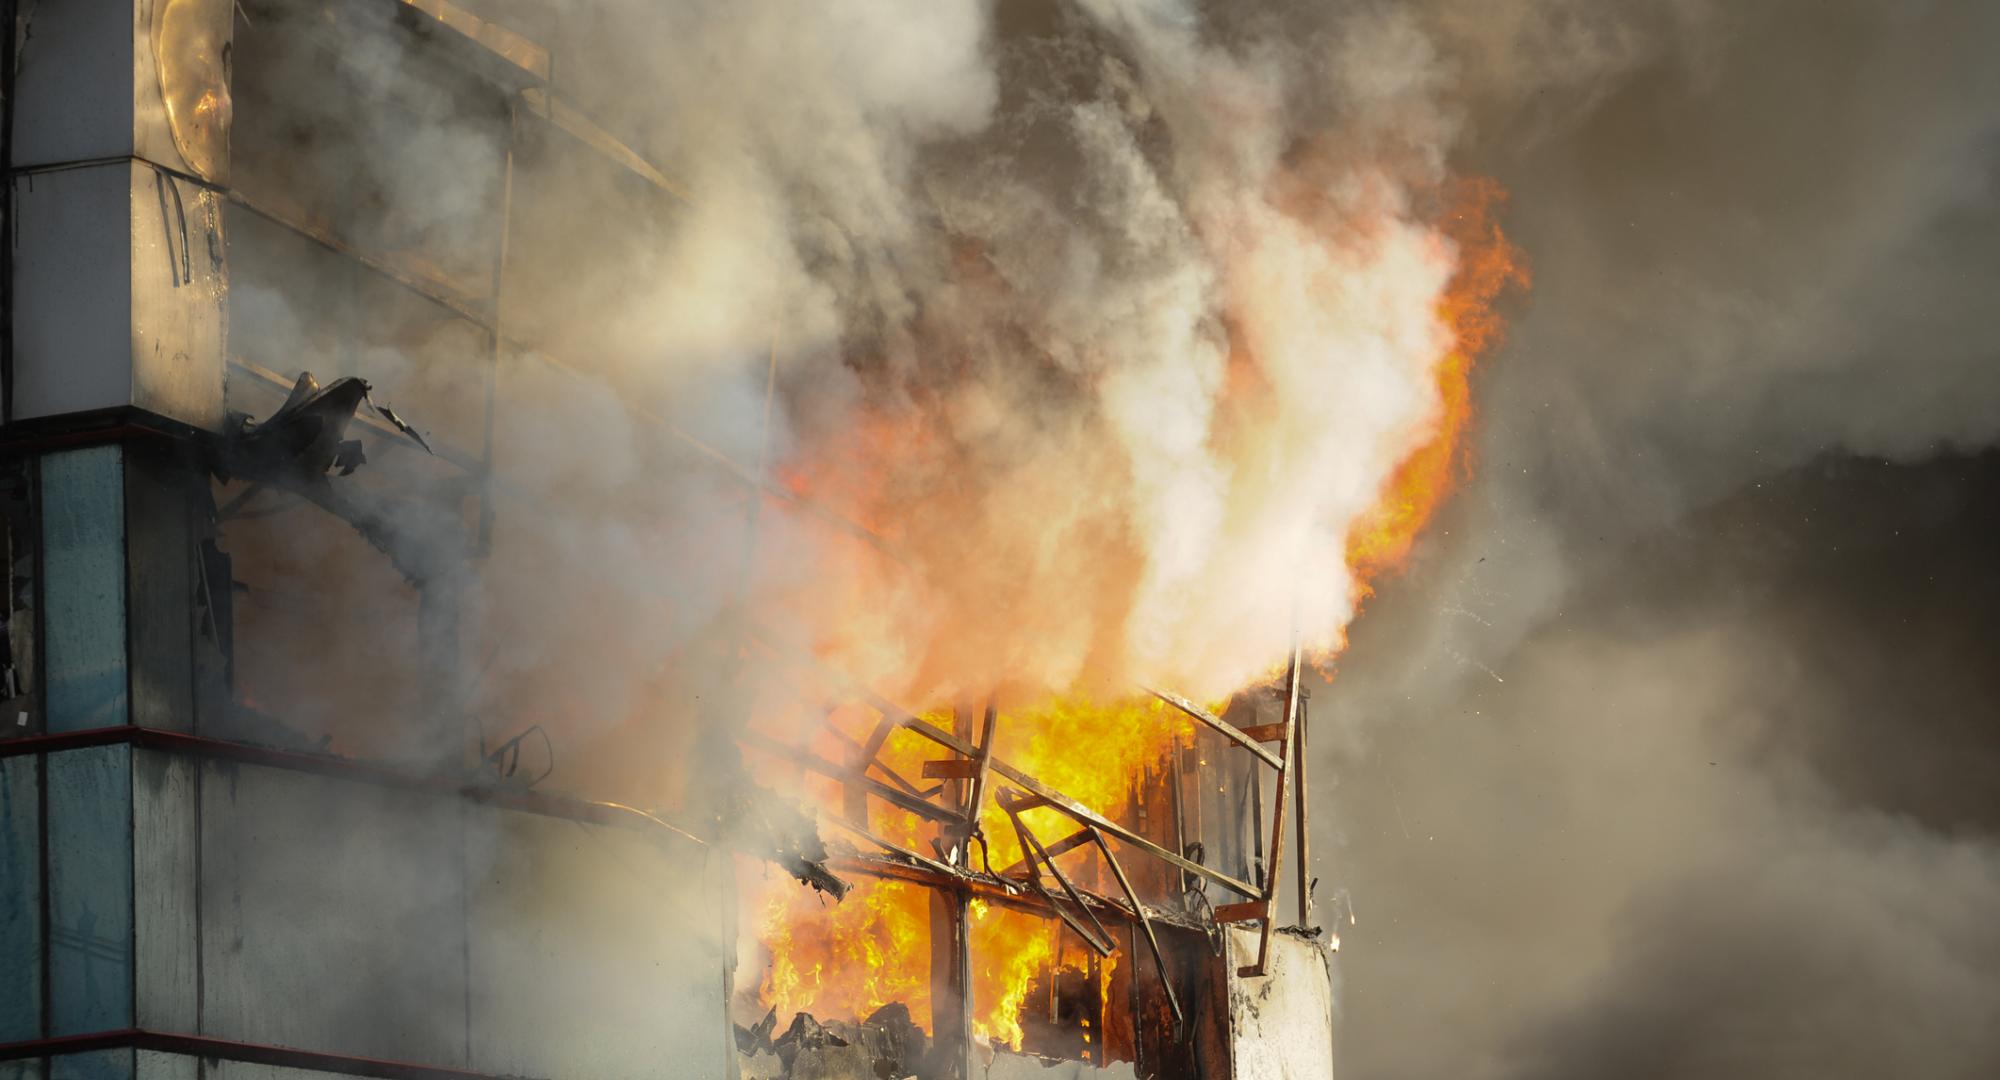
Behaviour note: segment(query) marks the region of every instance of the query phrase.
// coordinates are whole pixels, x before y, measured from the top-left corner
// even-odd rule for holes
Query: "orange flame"
[[[1371,595],[1373,582],[1405,565],[1417,536],[1464,472],[1474,360],[1497,341],[1501,328],[1494,304],[1508,289],[1528,284],[1524,261],[1494,221],[1505,194],[1492,182],[1471,180],[1449,192],[1440,231],[1456,269],[1436,310],[1450,343],[1430,364],[1434,415],[1400,459],[1371,509],[1350,525],[1344,549],[1357,604]],[[861,882],[841,905],[824,906],[813,896],[780,879],[763,901],[762,936],[773,957],[761,997],[782,1012],[862,1016],[890,1001],[904,1002],[920,1025],[930,1027],[930,891],[891,881]],[[1075,699],[1004,711],[997,754],[1114,820],[1126,818],[1136,778],[1166,761],[1175,746],[1190,738],[1191,721],[1156,701],[1105,705]],[[1031,985],[1056,959],[1059,925],[1035,916],[975,902],[971,921],[975,1034],[1017,1047],[1024,1034],[1019,1016]],[[894,502],[868,458],[907,452],[914,441],[930,441],[922,411],[898,419],[867,418],[830,458],[791,468],[784,480],[794,491],[853,506],[870,527],[901,543],[913,522],[866,512]],[[837,712],[813,744],[816,753],[849,764],[878,719],[871,711]],[[920,786],[924,760],[950,756],[920,736],[899,731],[882,744],[881,763]],[[981,820],[990,868],[1001,872],[1022,857],[1011,823],[989,796]],[[927,853],[936,827],[894,811],[875,814],[872,830],[903,846]],[[1046,845],[1073,828],[1056,810],[1025,811],[1022,819]],[[1108,559],[1103,595],[1077,598],[1080,604],[1119,603],[1122,568]],[[1109,884],[1089,877],[1097,856],[1086,850],[1062,858],[1091,888]],[[829,811],[843,805],[839,783],[815,780],[806,786]],[[949,645],[932,643],[916,662],[942,671],[952,668]],[[854,611],[868,612],[867,590],[880,583],[835,581],[831,586],[855,589]],[[927,584],[950,591],[996,595],[993,582]],[[1249,367],[1231,362],[1230,379],[1252,378]],[[840,653],[842,643],[822,640],[822,651]],[[950,714],[935,714],[930,721],[951,728]],[[1247,389],[1234,397],[1240,402],[1257,396]],[[1115,552],[1118,542],[1092,538]],[[1114,964],[1103,966],[1106,987]],[[912,685],[932,685],[914,674]]]
[[[1526,287],[1530,280],[1523,256],[1505,237],[1493,217],[1506,198],[1503,190],[1489,179],[1462,182],[1449,197],[1453,208],[1445,215],[1443,231],[1457,249],[1457,269],[1439,306],[1439,316],[1451,330],[1452,346],[1433,368],[1437,410],[1434,426],[1426,440],[1401,461],[1374,507],[1350,528],[1345,559],[1354,572],[1358,601],[1372,594],[1372,581],[1403,567],[1419,533],[1462,474],[1465,454],[1462,444],[1472,417],[1470,374],[1475,359],[1498,341],[1502,328],[1494,304],[1510,287]]]

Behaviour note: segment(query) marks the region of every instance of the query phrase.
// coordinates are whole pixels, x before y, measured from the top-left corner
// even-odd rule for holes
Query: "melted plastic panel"
[[[230,38],[234,0],[155,0],[150,42],[161,96],[171,136],[182,159],[197,176],[216,181],[225,180],[228,174],[229,130],[232,107],[229,88]]]
[[[133,1012],[133,877],[131,747],[116,745],[66,751],[46,756],[49,932],[49,1034],[58,1036],[131,1027]]]
[[[195,516],[201,494],[195,464],[157,444],[134,444],[126,449],[126,522],[128,566],[127,618],[132,628],[128,661],[131,723],[142,726],[179,731],[192,730],[194,717],[193,656],[191,601],[196,595]]]
[[[41,462],[48,731],[59,732],[125,724],[128,716],[128,678],[126,648],[125,533],[122,447],[111,445],[49,454]]]

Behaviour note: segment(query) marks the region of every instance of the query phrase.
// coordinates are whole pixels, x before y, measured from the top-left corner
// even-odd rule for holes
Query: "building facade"
[[[531,712],[480,704],[479,592],[466,570],[505,546],[510,516],[543,512],[510,479],[508,416],[532,412],[547,380],[574,377],[563,346],[590,347],[571,316],[594,284],[575,258],[584,249],[611,263],[690,210],[682,187],[562,94],[561,29],[541,5],[423,0],[24,0],[7,4],[14,40],[0,68],[6,99],[4,456],[0,492],[11,569],[0,729],[0,1080],[371,1077],[737,1077],[757,1055],[738,1014],[736,872],[743,859],[936,889],[936,1001],[967,994],[964,905],[985,898],[1057,919],[1065,901],[966,865],[889,848],[823,850],[732,828],[730,797],[680,766],[671,799],[638,805],[614,763],[570,785],[538,784],[557,747]],[[1188,870],[1163,862],[1119,893],[1105,877],[1066,901],[1122,941],[1123,1058],[1141,1075],[1315,1076],[1330,1072],[1331,977],[1325,947],[1305,936],[1271,935],[1284,860],[1266,817],[1283,822],[1286,777],[1242,756],[1247,728],[1284,728],[1266,762],[1295,761],[1292,699],[1249,719],[1208,717],[1210,746],[1166,778],[1180,820],[1103,822],[1247,888],[1200,913],[1181,902]],[[665,456],[758,503],[769,481],[658,417],[643,417]],[[949,798],[976,822],[991,745],[972,740]],[[973,1051],[963,1022],[929,1033],[962,1048],[923,1065],[949,1076],[1008,1067]],[[703,752],[668,738],[645,753],[685,763]],[[591,213],[548,212],[588,191]],[[1113,1065],[1101,1033],[1086,1058]]]

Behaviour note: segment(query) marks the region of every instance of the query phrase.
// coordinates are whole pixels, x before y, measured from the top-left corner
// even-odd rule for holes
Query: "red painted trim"
[[[526,1080],[514,1074],[496,1074],[448,1067],[220,1039],[206,1036],[132,1029],[116,1030],[0,1044],[0,1061],[40,1057],[52,1057],[107,1049],[130,1048],[257,1064],[377,1078],[381,1080]]]
[[[38,453],[67,448],[139,440],[191,438],[197,430],[128,407],[93,413],[13,421],[6,437],[0,439],[0,455]]]

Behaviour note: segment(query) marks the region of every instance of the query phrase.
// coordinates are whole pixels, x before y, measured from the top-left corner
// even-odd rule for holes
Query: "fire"
[[[791,490],[837,504],[893,542],[908,562],[883,570],[827,573],[813,583],[846,613],[816,644],[824,658],[891,692],[950,698],[981,678],[1068,673],[1070,687],[1093,688],[1108,662],[1115,676],[1131,677],[1132,645],[1108,632],[1124,625],[1098,616],[1131,608],[1143,557],[1128,526],[1068,518],[1033,528],[1037,503],[1069,505],[1021,475],[1022,491],[995,494],[964,485],[921,486],[962,470],[978,476],[977,448],[953,440],[967,402],[919,402],[898,412],[868,412],[839,442],[783,473]],[[1450,265],[1436,296],[1431,352],[1418,355],[1423,403],[1394,446],[1365,448],[1388,463],[1372,504],[1346,522],[1327,544],[1341,544],[1339,587],[1347,603],[1330,616],[1335,632],[1312,639],[1324,663],[1340,650],[1345,622],[1380,577],[1403,566],[1419,533],[1462,474],[1472,413],[1471,368],[1501,332],[1494,305],[1505,290],[1527,284],[1525,265],[1494,222],[1503,193],[1490,182],[1468,182],[1450,193],[1442,219],[1427,225],[1432,259]],[[880,880],[862,883],[840,905],[828,906],[792,886],[770,891],[762,909],[763,938],[773,955],[762,998],[781,1010],[862,1016],[891,1000],[906,1003],[919,1024],[929,1026],[931,893],[922,887]],[[1054,697],[1027,708],[1003,700],[996,754],[1107,817],[1130,823],[1135,777],[1170,766],[1174,749],[1190,740],[1191,721],[1162,703]],[[1269,299],[1257,290],[1299,259],[1315,283],[1368,264],[1365,257],[1286,250],[1243,271],[1244,323],[1265,329],[1235,333],[1219,384],[1213,450],[1234,460],[1238,502],[1267,510],[1289,457],[1315,436],[1312,422],[1271,420],[1291,407],[1283,380],[1301,378],[1298,366],[1274,373],[1257,352],[1300,340],[1298,328],[1271,328],[1297,296]],[[971,916],[975,1033],[997,1043],[1019,1045],[1023,1002],[1037,976],[1059,962],[1060,923],[978,902]],[[853,766],[880,717],[866,708],[837,710],[809,744],[822,757]],[[983,864],[976,845],[973,866],[1003,872],[1022,858],[1012,825],[991,796],[1007,782],[994,776],[982,812]],[[879,761],[921,788],[924,761],[953,756],[919,736],[900,730],[883,742]],[[937,826],[878,803],[868,827],[894,843],[930,856]],[[1081,887],[1108,894],[1117,888],[1086,846],[1058,860]],[[1075,618],[1025,586],[1027,576],[1068,582],[1081,571],[1092,575],[1068,595]],[[1045,845],[1067,836],[1076,826],[1056,810],[1026,810],[1022,818]],[[827,813],[841,813],[847,796],[839,782],[815,778],[804,785]],[[1255,522],[1222,546],[1257,558],[1269,522]],[[1070,667],[1030,662],[1036,650],[1084,658]],[[896,617],[929,604],[940,627]],[[949,711],[926,717],[941,728],[955,726]],[[1259,673],[1235,658],[1238,680]],[[1084,483],[1100,483],[1101,463],[1093,463]],[[1232,612],[1270,622],[1268,609]]]
[[[1470,374],[1475,359],[1498,341],[1502,328],[1493,305],[1507,289],[1526,286],[1530,279],[1522,256],[1503,235],[1493,216],[1506,197],[1496,183],[1481,180],[1465,182],[1451,196],[1452,207],[1444,219],[1444,233],[1457,249],[1457,269],[1439,306],[1439,316],[1451,330],[1451,347],[1432,369],[1437,402],[1434,424],[1427,438],[1400,462],[1374,507],[1353,525],[1347,539],[1346,560],[1353,572],[1358,601],[1372,593],[1372,581],[1403,566],[1420,531],[1460,476],[1466,456],[1462,443],[1472,416]]]
[[[916,1024],[930,1029],[929,890],[916,885],[891,881],[860,881],[840,904],[823,904],[818,895],[781,876],[762,884],[761,937],[772,958],[760,988],[760,999],[778,1009],[782,1020],[801,1010],[822,1017],[864,1017],[891,1001],[906,1004]]]
[[[1145,770],[1158,769],[1173,745],[1192,736],[1193,720],[1159,701],[1129,702],[1113,706],[1057,700],[1030,711],[1006,713],[996,735],[996,755],[1024,769],[1054,789],[1115,820],[1120,820],[1135,782]],[[983,808],[981,824],[993,869],[999,872],[1021,860],[1020,846],[1006,813],[991,802]],[[1045,845],[1054,842],[1075,829],[1067,817],[1049,807],[1023,811],[1022,820]]]
[[[1019,1016],[1035,975],[1046,967],[1054,956],[1059,924],[1027,914],[976,903],[972,912],[971,943],[973,958],[974,1035],[992,1044],[1019,1047],[1024,1036]]]
[[[779,877],[754,887],[761,895],[762,937],[772,957],[760,989],[762,1000],[784,1012],[863,1016],[892,1001],[906,1003],[917,1023],[929,1027],[931,891],[900,882],[862,881],[839,905],[830,905]],[[1005,714],[996,734],[996,756],[1024,768],[1052,787],[1115,819],[1123,818],[1134,780],[1192,733],[1192,720],[1157,700],[1105,706],[1078,701],[1052,701],[1037,709]],[[1056,954],[1060,923],[976,900],[971,909],[974,1035],[1016,1047],[1023,1037],[1018,1015],[1031,983]],[[1020,860],[1020,844],[1004,811],[989,797],[981,817],[986,853],[974,845],[973,866],[1002,872]],[[867,739],[878,717],[866,709],[835,710],[813,745],[825,758],[842,761]],[[921,785],[922,762],[951,755],[908,730],[888,736],[878,757],[887,768]],[[870,830],[902,846],[928,854],[935,828],[912,815],[890,810],[874,814]],[[1080,885],[1101,893],[1116,889],[1108,874],[1099,877],[1094,850],[1082,849],[1058,860]],[[1059,839],[1074,827],[1056,811],[1043,808],[1023,812],[1023,821],[1045,845]],[[840,784],[819,779],[806,785],[821,806],[832,812],[843,804]],[[924,719],[948,730],[954,725],[951,713],[935,713]]]

